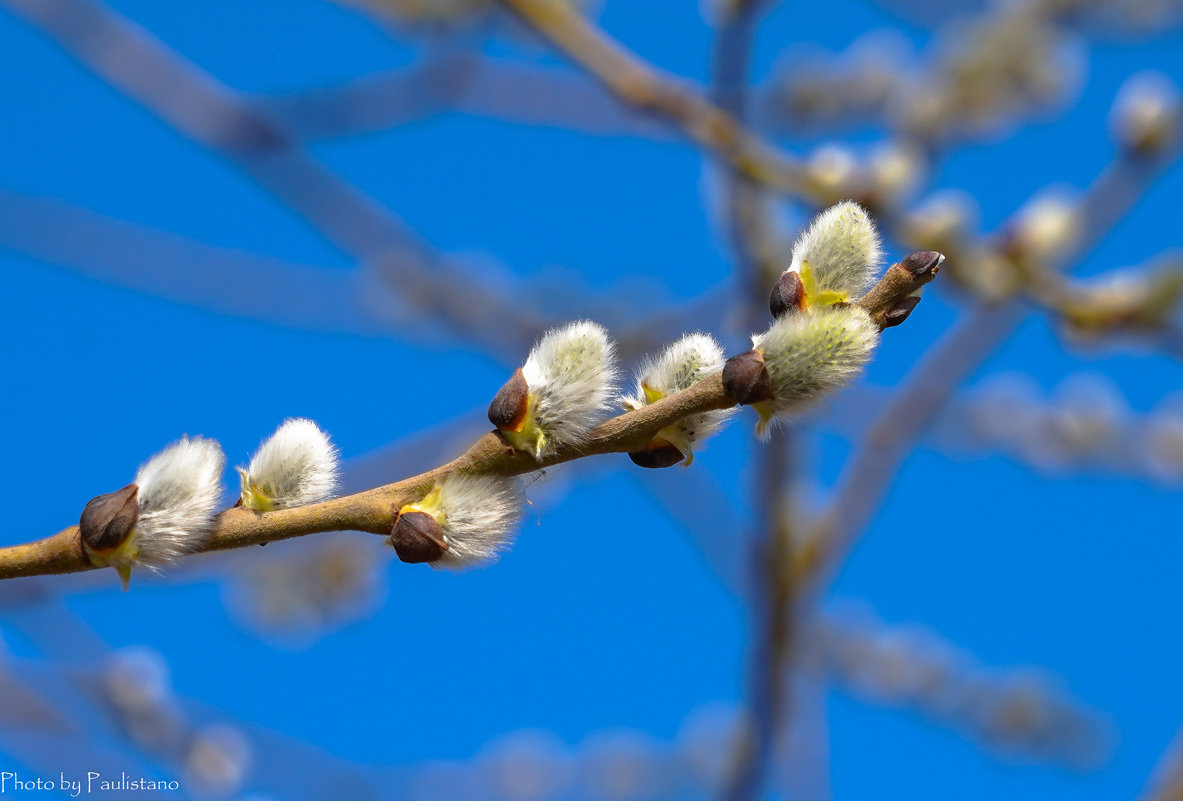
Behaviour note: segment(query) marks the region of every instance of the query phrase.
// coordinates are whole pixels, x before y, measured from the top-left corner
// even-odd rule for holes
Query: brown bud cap
[[[945,258],[943,254],[935,251],[918,251],[910,254],[900,262],[900,266],[917,278],[938,273]]]
[[[424,512],[411,511],[397,515],[392,528],[390,540],[400,560],[412,564],[437,561],[449,547],[444,536],[441,526],[434,517]]]
[[[488,417],[491,423],[498,429],[512,431],[520,430],[528,410],[529,386],[520,367],[497,393],[489,406]]]
[[[138,485],[130,484],[118,491],[93,498],[86,504],[79,521],[79,527],[82,539],[86,546],[94,551],[105,551],[114,549],[124,542],[136,523],[139,514],[138,495]]]
[[[884,314],[882,328],[888,328],[896,326],[904,322],[922,298],[918,295],[914,295],[903,298]]]
[[[635,465],[645,468],[666,468],[682,462],[686,456],[679,449],[663,438],[654,438],[642,450],[628,453],[629,457]]]
[[[778,319],[788,313],[793,313],[805,310],[807,306],[807,300],[802,280],[799,273],[792,271],[784,271],[771,291],[769,302],[769,307],[773,317]]]
[[[754,349],[727,359],[722,372],[722,381],[725,393],[732,400],[744,406],[770,399],[772,395],[772,384],[762,354]]]

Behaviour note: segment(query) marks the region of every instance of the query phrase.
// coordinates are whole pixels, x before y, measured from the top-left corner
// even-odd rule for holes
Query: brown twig
[[[733,116],[708,100],[697,90],[663,75],[653,66],[626,48],[584,17],[574,6],[562,0],[500,0],[504,5],[570,58],[598,79],[623,102],[662,117],[678,127],[689,139],[713,152],[739,173],[773,189],[787,194],[804,196],[819,202],[829,200],[797,161],[769,144],[746,128]]]
[[[735,406],[724,392],[720,374],[642,408],[609,419],[592,430],[580,444],[563,447],[539,461],[524,452],[512,450],[495,431],[484,435],[457,459],[427,472],[357,494],[309,506],[261,513],[238,507],[223,511],[218,517],[214,531],[200,552],[227,550],[329,531],[361,531],[386,535],[392,526],[394,508],[421,498],[436,481],[451,473],[521,475],[584,457],[613,453],[628,453],[642,449],[659,429],[690,415]],[[72,526],[37,542],[0,548],[0,579],[29,576],[78,572],[96,568],[83,553],[77,526]]]
[[[723,394],[721,378],[717,375],[682,392],[635,411],[612,418],[594,429],[581,445],[565,447],[539,461],[526,453],[510,449],[496,432],[484,435],[456,460],[422,474],[367,491],[309,506],[262,513],[238,507],[220,513],[215,529],[202,551],[216,551],[256,545],[319,532],[356,530],[379,534],[389,534],[395,508],[421,498],[434,482],[451,473],[519,475],[583,457],[611,453],[624,453],[641,449],[659,429],[686,416],[710,410],[729,408],[735,404]],[[44,574],[77,572],[94,568],[82,551],[77,526],[72,526],[44,540],[0,549],[0,579]]]

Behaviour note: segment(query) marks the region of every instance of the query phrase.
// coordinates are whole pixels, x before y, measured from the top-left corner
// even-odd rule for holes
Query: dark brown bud
[[[686,456],[679,449],[663,438],[654,438],[642,450],[628,453],[629,457],[635,465],[645,468],[666,468],[682,462]]]
[[[80,534],[85,545],[93,551],[109,551],[123,543],[133,528],[139,516],[138,489],[137,484],[129,484],[120,490],[93,498],[86,504],[79,521]]]
[[[919,251],[908,254],[899,265],[914,276],[919,278],[930,274],[934,275],[938,273],[945,258],[943,254],[935,251]]]
[[[918,295],[914,296],[908,296],[899,301],[891,309],[884,313],[883,322],[883,328],[888,328],[896,326],[904,322],[922,298]]]
[[[770,293],[769,308],[774,318],[778,319],[788,313],[794,313],[805,310],[807,306],[807,300],[802,280],[798,272],[791,271],[784,271]]]
[[[772,395],[772,384],[762,354],[754,349],[727,359],[722,372],[722,381],[725,393],[732,400],[744,406],[771,399]]]
[[[423,512],[410,511],[397,515],[393,525],[390,540],[400,560],[412,564],[438,561],[449,547],[447,543],[440,525],[433,516]]]
[[[520,367],[497,393],[488,408],[488,418],[493,425],[501,430],[516,431],[520,430],[528,410],[529,386]]]

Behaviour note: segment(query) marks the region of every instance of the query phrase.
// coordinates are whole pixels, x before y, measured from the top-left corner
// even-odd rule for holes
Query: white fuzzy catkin
[[[494,561],[509,546],[520,515],[521,499],[517,481],[511,478],[496,476],[471,476],[452,474],[439,481],[440,507],[443,518],[441,525],[448,547],[432,566],[459,569],[474,567]]]
[[[873,283],[883,259],[883,252],[879,235],[867,212],[853,201],[843,201],[821,212],[795,243],[790,270],[801,275],[812,305],[819,293],[836,293],[831,302],[842,301],[859,296]]]
[[[312,420],[296,418],[286,420],[260,447],[251,460],[248,469],[238,468],[241,477],[243,506],[261,511],[298,507],[320,502],[331,497],[338,487],[339,454],[327,435]]]
[[[528,448],[538,459],[560,446],[579,442],[603,417],[615,392],[616,371],[614,345],[602,325],[588,321],[577,321],[547,332],[531,351],[522,369],[531,397],[534,432],[522,432],[523,439],[535,434]]]
[[[621,398],[621,403],[626,410],[634,410],[686,389],[698,382],[721,372],[725,361],[724,350],[709,334],[691,333],[671,344],[658,356],[649,358],[638,373],[635,394]],[[710,437],[728,420],[735,410],[727,409],[707,412],[688,416],[659,431],[657,436],[666,440],[684,453],[687,466],[692,460],[692,446]]]
[[[752,404],[761,416],[757,432],[765,440],[770,434],[769,426],[773,418],[783,419],[799,411],[828,392],[853,380],[868,362],[879,340],[879,330],[866,311],[858,306],[841,306],[801,315],[787,315],[777,320],[765,333],[753,336],[753,346],[761,352],[772,384],[773,400]]]
[[[1120,143],[1136,152],[1154,154],[1169,148],[1178,137],[1183,124],[1183,99],[1177,86],[1166,74],[1152,71],[1142,71],[1130,76],[1119,90],[1111,114],[1111,125]]]
[[[200,437],[185,437],[158,453],[140,467],[134,482],[138,487],[139,516],[133,530],[134,562],[153,567],[163,566],[183,555],[198,549],[206,542],[213,525],[213,518],[221,493],[221,483],[225,460],[219,444],[215,441]]]

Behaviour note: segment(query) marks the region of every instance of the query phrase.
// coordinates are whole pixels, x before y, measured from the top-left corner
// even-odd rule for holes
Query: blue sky
[[[332,281],[352,281],[358,265],[225,160],[193,144],[81,67],[33,27],[0,9],[0,191],[0,270],[6,278],[4,425],[6,545],[46,535],[73,522],[88,497],[124,485],[142,460],[183,433],[215,436],[236,464],[286,416],[311,416],[330,432],[348,459],[419,431],[476,420],[512,365],[452,339],[299,330],[136,291],[16,252],[17,197],[46,199],[217,246],[305,266]],[[277,731],[349,762],[383,769],[435,758],[467,758],[505,731],[545,728],[571,746],[595,730],[624,726],[669,741],[697,705],[741,698],[747,631],[742,605],[623,459],[554,475],[538,487],[516,547],[497,567],[459,576],[387,563],[385,598],[378,611],[299,645],[264,642],[227,611],[222,583],[207,571],[136,583],[123,595],[114,577],[60,580],[68,610],[113,648],[145,644],[167,657],[177,693],[260,729]],[[952,457],[924,447],[911,456],[895,485],[925,492],[893,492],[834,585],[834,597],[864,599],[885,622],[924,622],[992,666],[1036,665],[1060,674],[1073,695],[1106,714],[1116,735],[1110,761],[1088,774],[1001,757],[912,713],[878,708],[838,692],[827,694],[833,795],[847,798],[1132,798],[1183,719],[1177,566],[1183,558],[1177,491],[1100,471],[1049,478],[997,455]],[[312,157],[395,212],[436,248],[474,261],[496,257],[486,280],[551,275],[599,293],[651,292],[656,303],[697,297],[732,281],[733,259],[717,224],[717,172],[690,147],[619,137],[597,137],[452,113],[383,132],[312,145]],[[190,5],[121,0],[111,6],[232,88],[261,95],[291,93],[409,64],[417,54],[350,10],[317,0]],[[1045,183],[1084,187],[1113,154],[1104,121],[1115,90],[1131,70],[1149,65],[1183,79],[1183,33],[1146,40],[1105,36],[1087,48],[1087,83],[1078,104],[1010,138],[971,145],[950,157],[935,184],[966,188],[978,200],[988,230]],[[1180,365],[1146,351],[1065,349],[1046,322],[1033,315],[974,379],[1002,371],[1026,371],[1047,391],[1080,370],[1103,372],[1142,413],[1183,384]],[[608,2],[599,15],[607,30],[666,70],[699,80],[707,78],[712,31],[695,6]],[[891,24],[922,47],[929,35],[863,0],[784,6],[770,12],[753,57],[760,77],[794,41],[841,49],[869,29]],[[1179,244],[1177,217],[1183,170],[1176,164],[1077,271],[1085,275],[1138,263]],[[867,380],[893,386],[964,304],[945,287],[887,337]],[[751,420],[741,417],[693,466],[726,492],[738,512],[719,521],[739,549],[745,536]],[[15,614],[0,629],[16,656],[88,665],[95,654],[53,641],[47,622]],[[811,468],[823,484],[837,477],[849,445],[829,434],[810,442]],[[558,64],[542,45],[503,34],[484,47],[494,57]],[[744,338],[723,309],[693,325],[715,331],[733,351]],[[251,284],[243,303],[266,306],[267,287]],[[449,459],[457,445],[442,438],[426,459]],[[431,676],[434,692],[399,691],[420,676]],[[410,375],[431,375],[431,390],[411,389]],[[642,309],[650,298],[632,296],[621,303]],[[264,560],[287,543],[247,556]],[[245,291],[231,279],[217,293]]]

